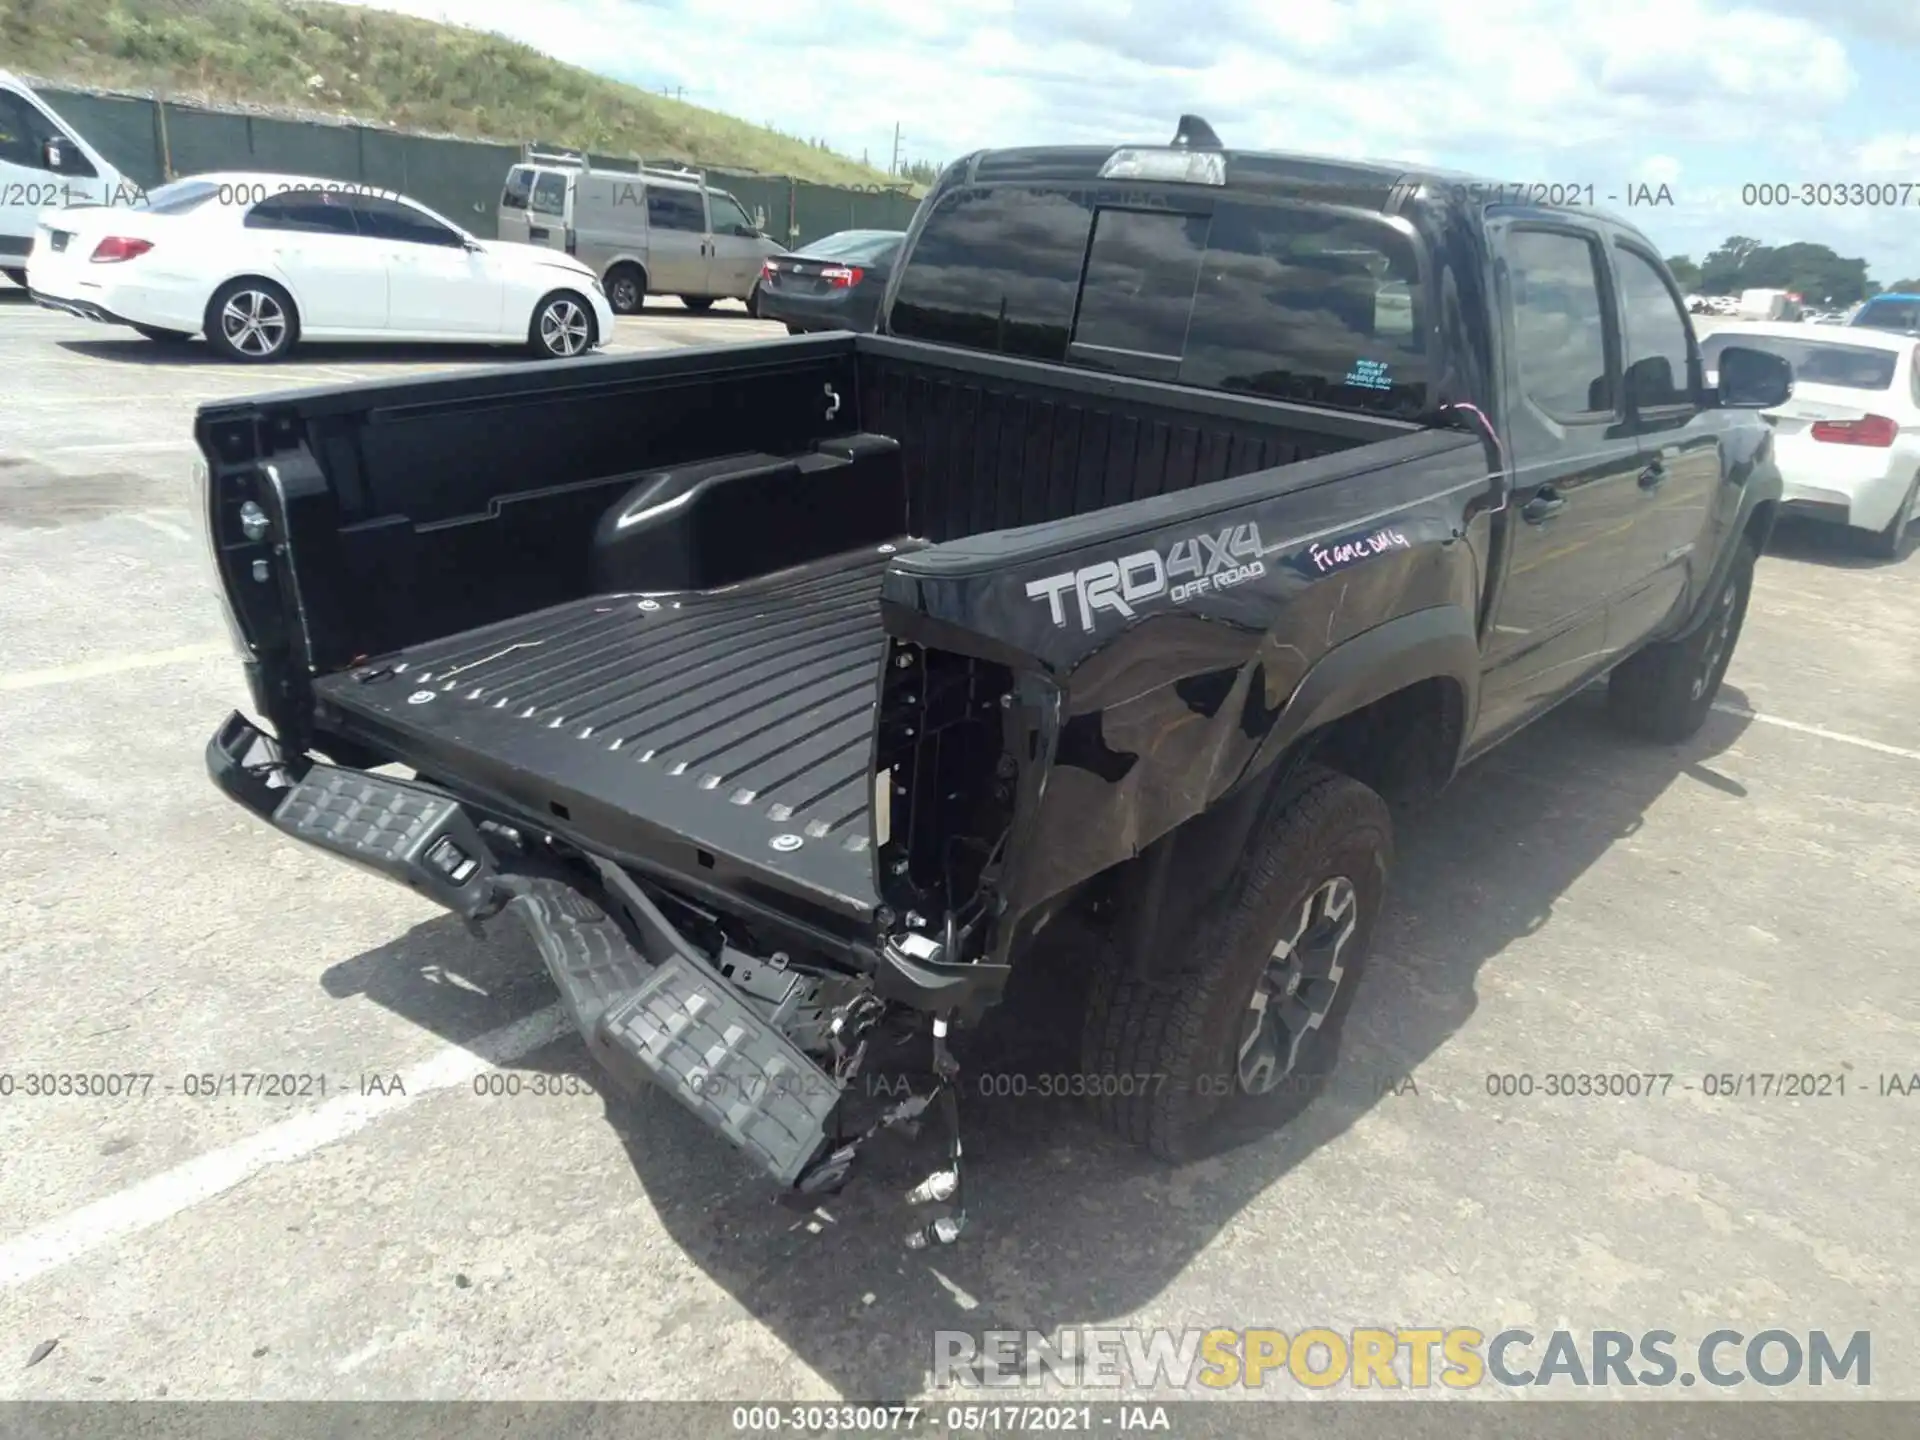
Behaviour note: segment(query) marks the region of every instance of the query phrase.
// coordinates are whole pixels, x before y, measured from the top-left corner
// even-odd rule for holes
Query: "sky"
[[[1920,275],[1920,0],[1333,0],[642,0],[373,0],[380,8],[491,30],[597,72],[828,144],[886,167],[898,124],[908,158],[945,161],[982,146],[1167,140],[1183,111],[1206,117],[1228,146],[1430,163],[1521,186],[1572,185],[1637,224],[1668,254],[1703,255],[1735,233],[1773,244],[1812,240],[1865,259],[1881,285]],[[1840,203],[1800,202],[1799,186],[1849,186],[1879,184],[1881,204]],[[1793,204],[1764,203],[1760,185],[1784,187]]]

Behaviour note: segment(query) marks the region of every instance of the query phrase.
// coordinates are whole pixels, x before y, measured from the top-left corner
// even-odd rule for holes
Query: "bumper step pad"
[[[490,852],[469,817],[454,798],[427,787],[324,765],[315,765],[281,799],[270,820],[281,831],[404,884],[469,919],[488,912],[495,899]]]
[[[527,925],[595,1061],[631,1090],[640,1079],[651,1080],[743,1150],[782,1185],[792,1185],[827,1142],[829,1121],[841,1097],[838,1083],[772,1026],[717,973],[680,945],[664,945],[660,964],[651,965],[633,946],[621,926],[590,899],[558,880],[509,877],[514,896],[508,907]],[[658,913],[638,917],[644,928],[666,925]]]

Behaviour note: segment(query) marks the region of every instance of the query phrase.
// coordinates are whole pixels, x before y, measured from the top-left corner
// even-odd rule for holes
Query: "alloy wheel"
[[[1305,1037],[1323,1024],[1346,972],[1341,955],[1359,924],[1358,894],[1350,878],[1338,876],[1325,880],[1307,896],[1296,915],[1291,933],[1276,944],[1256,985],[1243,1022],[1237,1054],[1237,1076],[1242,1089],[1253,1096],[1269,1093],[1294,1073]]]
[[[591,331],[589,318],[579,304],[566,298],[548,303],[541,315],[539,325],[540,341],[551,354],[561,357],[571,357],[582,353],[587,347]]]
[[[244,289],[231,296],[221,311],[220,322],[223,335],[236,351],[255,358],[264,358],[273,355],[285,344],[288,331],[287,315],[274,296],[261,290]]]

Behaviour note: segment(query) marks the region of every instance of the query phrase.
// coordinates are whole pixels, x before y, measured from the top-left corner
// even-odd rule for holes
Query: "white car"
[[[1793,397],[1766,415],[1773,421],[1775,458],[1784,482],[1783,511],[1851,527],[1875,554],[1896,558],[1920,500],[1920,345],[1913,337],[1855,327],[1814,335],[1806,327],[1786,322],[1762,322],[1715,330],[1700,341],[1708,384],[1717,384],[1718,356],[1728,345],[1763,350],[1785,359],[1794,367]]]
[[[599,281],[587,267],[562,252],[478,239],[424,207],[395,194],[347,182],[254,173],[217,173],[183,179],[153,190],[134,208],[69,208],[42,214],[27,263],[28,289],[40,304],[101,322],[127,324],[152,340],[177,344],[201,333],[214,350],[232,361],[263,362],[283,358],[298,342],[335,340],[518,343],[547,358],[581,356],[611,337],[615,319]]]

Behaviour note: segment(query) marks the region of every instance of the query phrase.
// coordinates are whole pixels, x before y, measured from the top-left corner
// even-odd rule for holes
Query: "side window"
[[[1097,213],[1083,279],[1073,337],[1074,345],[1135,355],[1163,357],[1176,365],[1182,352],[1210,224],[1208,217],[1104,208]],[[1075,356],[1099,363],[1101,356]]]
[[[1517,229],[1510,232],[1506,248],[1516,354],[1516,370],[1525,395],[1541,409],[1558,417],[1613,412],[1615,405],[1606,351],[1599,254],[1596,243],[1582,236],[1556,231]]]
[[[650,184],[647,188],[648,222],[650,229],[705,233],[707,228],[703,204],[697,191]]]
[[[430,245],[454,248],[465,244],[461,236],[425,213],[405,203],[384,197],[359,195],[353,201],[361,233],[373,238],[404,243]]]
[[[48,171],[45,147],[51,132],[44,118],[21,96],[0,90],[0,160],[31,169]]]
[[[1625,329],[1624,372],[1628,403],[1643,409],[1692,403],[1688,364],[1688,332],[1682,311],[1653,262],[1634,251],[1617,245],[1615,251]]]
[[[1425,405],[1430,379],[1425,308],[1415,245],[1408,235],[1388,222],[1297,205],[1221,204],[1215,213],[1178,379],[1191,384],[1384,413],[1415,413]]]
[[[533,183],[530,196],[530,209],[539,213],[556,216],[564,215],[568,177],[558,172],[540,172]]]
[[[500,204],[503,209],[528,210],[533,186],[533,171],[526,167],[516,167],[510,171],[502,193]]]
[[[755,229],[751,220],[737,202],[730,196],[710,191],[708,198],[712,232],[718,234],[731,234],[738,226],[750,230]]]
[[[1092,218],[1090,206],[1080,195],[1005,185],[989,189],[957,190],[942,198],[921,231],[903,272],[890,317],[890,329],[900,336],[967,348],[1058,361],[1065,358]]]
[[[312,190],[292,190],[256,203],[248,213],[244,222],[246,228],[353,236],[359,234],[347,196],[341,194]]]

